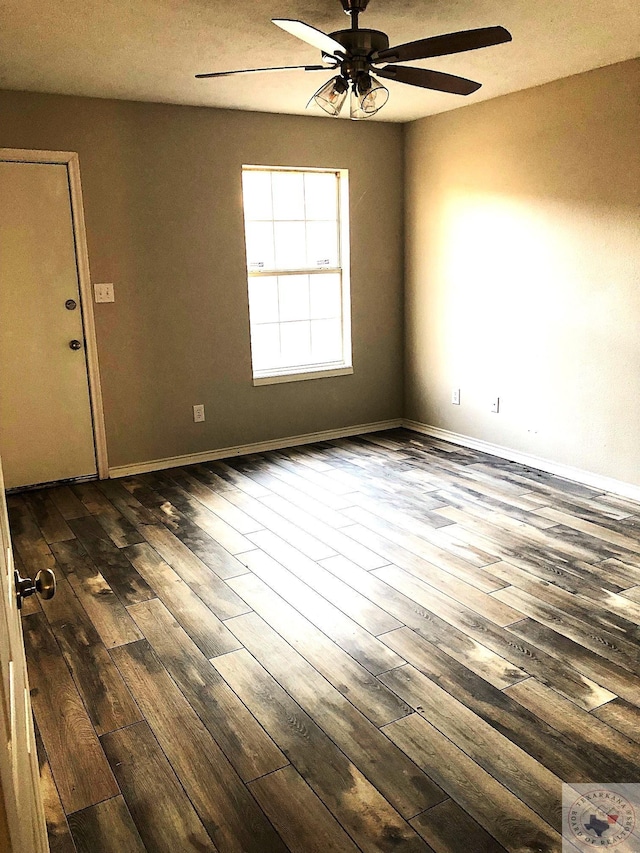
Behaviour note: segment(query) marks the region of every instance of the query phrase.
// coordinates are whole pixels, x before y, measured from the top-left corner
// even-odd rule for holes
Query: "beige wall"
[[[635,484],[640,484],[640,62],[633,60],[413,123],[406,128],[406,416],[421,422]],[[461,406],[450,404],[453,387],[461,388]],[[491,397],[500,397],[500,414],[490,413]]]
[[[110,464],[115,466],[395,418],[402,414],[402,238],[403,159],[401,126],[386,124],[355,124],[348,121],[7,92],[0,93],[0,147],[78,151],[80,158],[92,280],[115,282],[116,304],[94,306],[96,320]],[[252,386],[240,173],[242,163],[348,168],[351,204],[353,375],[260,387]],[[205,424],[193,424],[192,404],[205,403],[207,418]]]

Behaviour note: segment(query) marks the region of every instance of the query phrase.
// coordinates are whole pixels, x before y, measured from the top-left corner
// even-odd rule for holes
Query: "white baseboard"
[[[563,464],[474,438],[414,421],[405,419],[402,424],[405,428],[458,445],[471,448],[573,481],[593,488],[603,492],[607,492],[640,502],[640,486]]]
[[[231,447],[113,467],[109,469],[109,478],[116,478],[182,466],[262,452],[401,427],[458,445],[471,448],[573,481],[589,486],[597,490],[614,494],[640,502],[640,486],[563,464],[464,435],[408,419],[390,420],[323,431]]]
[[[109,478],[116,478],[221,459],[257,453],[361,434],[397,428],[403,426],[402,418],[354,426],[265,441],[256,443],[213,450],[115,467],[109,468]]]

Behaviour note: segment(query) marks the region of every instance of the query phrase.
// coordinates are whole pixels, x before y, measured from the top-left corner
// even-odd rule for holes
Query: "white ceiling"
[[[194,73],[251,67],[318,63],[320,53],[271,24],[271,17],[298,18],[326,32],[347,28],[350,22],[337,0],[159,0],[1,0],[0,5],[0,88],[275,112],[304,114],[308,98],[325,79],[324,73],[284,72],[195,81]],[[640,7],[637,0],[372,0],[359,25],[387,32],[392,45],[446,32],[495,25],[505,26],[513,34],[513,43],[415,64],[479,80],[483,87],[469,98],[433,92],[386,81],[392,95],[378,118],[389,121],[407,121],[635,57],[640,55]],[[315,107],[309,113],[324,115]]]

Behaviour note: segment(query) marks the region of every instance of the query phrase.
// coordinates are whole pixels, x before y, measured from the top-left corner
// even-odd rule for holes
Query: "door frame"
[[[109,478],[108,467],[106,436],[94,317],[89,263],[79,162],[79,155],[75,152],[0,148],[0,162],[8,162],[65,165],[67,170],[80,299],[92,421],[93,434],[98,478],[103,479]]]

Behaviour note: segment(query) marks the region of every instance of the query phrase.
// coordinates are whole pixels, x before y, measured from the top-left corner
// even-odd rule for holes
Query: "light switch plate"
[[[114,296],[114,287],[113,283],[94,283],[95,303],[112,303],[115,301]]]

